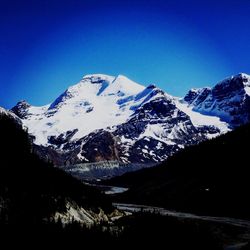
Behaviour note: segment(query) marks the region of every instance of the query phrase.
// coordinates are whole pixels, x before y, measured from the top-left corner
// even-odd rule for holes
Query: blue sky
[[[11,108],[19,99],[24,99],[34,105],[41,105],[49,103],[70,85],[77,83],[84,74],[103,73],[113,75],[123,74],[136,81],[145,85],[153,83],[173,95],[183,96],[189,88],[213,85],[218,81],[228,76],[241,72],[250,73],[250,1],[246,0],[208,1],[180,0],[140,0],[128,1],[66,0],[0,0],[0,106]]]

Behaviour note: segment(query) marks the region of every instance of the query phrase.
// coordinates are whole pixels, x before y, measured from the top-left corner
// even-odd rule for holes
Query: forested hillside
[[[100,208],[108,212],[112,210],[112,206],[110,200],[98,191],[91,187],[83,185],[81,182],[75,179],[64,172],[41,160],[34,154],[33,155],[29,135],[22,129],[22,125],[13,118],[5,115],[7,114],[0,114],[0,225],[18,225],[22,224],[26,226],[31,225],[38,225],[46,223],[51,220],[56,212],[61,213],[66,211],[67,203],[75,204],[76,207],[82,207],[98,213]]]
[[[248,124],[217,138],[207,141],[195,146],[188,147],[180,152],[171,157],[160,165],[156,167],[126,174],[108,181],[108,183],[112,185],[129,187],[130,190],[119,196],[118,200],[123,201],[140,204],[150,204],[178,210],[206,214],[249,218],[250,206],[248,200],[250,188],[249,173],[250,124]]]

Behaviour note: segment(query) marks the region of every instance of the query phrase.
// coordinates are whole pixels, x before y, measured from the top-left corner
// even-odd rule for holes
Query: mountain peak
[[[20,102],[19,100],[15,106],[21,107],[25,109],[30,107],[31,105],[25,100],[20,100]]]
[[[24,104],[30,106],[30,104],[25,100],[21,100],[17,103],[20,104]]]
[[[127,96],[134,95],[141,91],[145,88],[144,86],[137,83],[131,80],[125,76],[123,75],[118,75],[113,81],[105,93],[109,94],[107,95],[112,95],[117,94],[120,96]]]
[[[0,108],[0,114],[7,115],[8,113],[8,111],[1,107]]]
[[[212,88],[206,88],[195,90],[190,90],[183,100],[193,107],[193,110],[198,112],[212,116],[218,116],[222,121],[226,121],[233,127],[249,122],[250,118],[249,110],[250,92],[250,76],[244,73],[239,73],[239,74],[229,77],[223,80],[218,83]]]
[[[237,82],[238,81],[243,82],[250,81],[250,75],[249,75],[245,73],[238,73],[240,74],[233,75],[224,79],[216,84],[215,87],[218,85],[229,83],[233,83],[233,84]]]
[[[250,93],[250,76],[244,73],[239,73],[239,74],[229,77],[221,81],[214,86],[212,90],[215,94],[224,95],[231,94],[237,92],[243,92],[249,95]]]
[[[92,83],[101,83],[103,81],[108,81],[112,82],[115,78],[116,77],[104,74],[88,74],[84,76],[83,77],[81,83],[82,81],[86,81],[86,80],[91,82]]]
[[[188,92],[184,97],[183,100],[189,104],[194,103],[192,102],[196,101],[196,103],[204,101],[209,93],[211,92],[211,88],[209,87],[206,87],[202,88],[193,88],[190,90]]]
[[[87,74],[89,75],[85,75],[79,83],[70,87],[68,90],[71,92],[80,91],[86,92],[86,91],[91,89],[91,92],[98,96],[102,95],[103,96],[125,96],[134,95],[143,90],[145,87],[131,80],[127,77],[123,75],[120,74],[116,76],[117,77],[103,74]],[[93,86],[88,86],[89,84]]]
[[[28,102],[24,100],[21,100],[10,110],[14,113],[19,117],[22,119],[26,117],[27,113],[27,109],[32,106],[28,103]]]
[[[1,107],[0,108],[0,115],[2,116],[6,116],[14,120],[20,125],[22,125],[22,121],[21,120],[14,112],[10,111],[7,110]]]
[[[89,74],[84,76],[80,82],[76,84],[71,86],[65,91],[49,106],[49,110],[61,108],[65,104],[71,102],[77,104],[84,102],[86,103],[96,102],[100,102],[96,98],[101,99],[109,96],[107,100],[111,101],[114,97],[116,99],[122,97],[126,97],[137,94],[138,92],[142,91],[145,87],[132,81],[125,76],[121,75],[116,76],[116,77],[108,75],[102,74]],[[117,100],[113,101],[116,102]]]
[[[239,77],[245,79],[246,78],[250,78],[250,76],[248,74],[244,73],[240,73],[234,77]]]
[[[147,86],[147,89],[155,89],[156,87],[156,85],[155,84],[151,84]]]

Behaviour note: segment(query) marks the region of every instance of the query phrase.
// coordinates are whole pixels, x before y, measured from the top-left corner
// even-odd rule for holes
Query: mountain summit
[[[207,139],[215,137],[233,128],[250,120],[249,112],[249,76],[245,74],[240,74],[225,80],[211,88],[191,89],[184,98],[176,98],[166,93],[152,84],[147,87],[134,82],[122,75],[116,77],[101,74],[85,75],[79,83],[70,87],[50,104],[40,107],[35,107],[23,101],[18,103],[12,110],[15,114],[21,118],[25,126],[29,129],[29,133],[34,136],[34,143],[41,148],[43,153],[58,165],[67,165],[103,161],[114,161],[126,163],[137,163],[150,164],[162,161],[175,152],[187,145],[191,145]]]
[[[11,110],[21,117],[25,125],[29,128],[29,132],[36,137],[35,143],[39,145],[48,145],[50,136],[58,136],[68,131],[74,131],[74,135],[72,139],[78,139],[97,129],[100,129],[119,124],[126,121],[133,112],[128,105],[124,105],[121,100],[137,94],[145,88],[125,77],[120,75],[116,77],[98,74],[95,75],[87,75],[77,84],[70,87],[50,104],[42,107],[35,107],[31,106],[25,102],[20,102]]]

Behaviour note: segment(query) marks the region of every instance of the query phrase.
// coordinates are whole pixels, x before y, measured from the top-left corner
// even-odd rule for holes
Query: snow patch
[[[178,108],[189,116],[193,124],[193,125],[198,127],[206,125],[209,126],[214,126],[219,128],[222,134],[227,132],[230,131],[229,126],[226,122],[221,121],[219,117],[207,115],[204,115],[195,111],[193,111],[193,107],[188,105],[189,104],[177,100],[176,103],[177,108]]]

